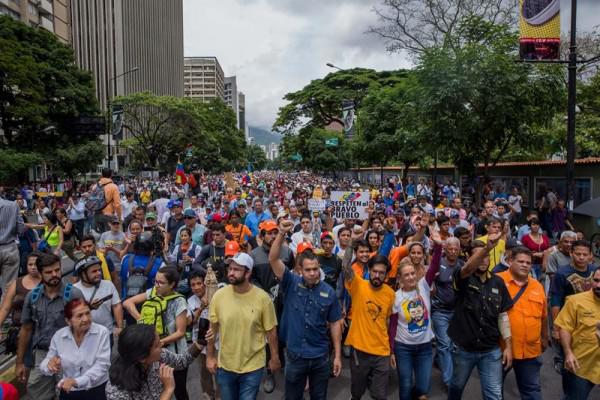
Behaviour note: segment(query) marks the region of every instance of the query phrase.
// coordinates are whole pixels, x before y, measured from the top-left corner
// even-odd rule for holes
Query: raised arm
[[[349,283],[350,282],[354,279],[354,271],[352,267],[353,246],[349,246],[345,251],[344,256],[342,262],[342,269],[344,276],[344,280]]]
[[[282,220],[279,225],[279,231],[276,237],[271,246],[269,253],[269,262],[272,270],[275,275],[279,281],[282,281],[286,268],[283,262],[279,258],[281,251],[281,247],[284,240],[288,233],[293,229],[294,223],[289,220]]]
[[[430,264],[425,277],[427,283],[431,287],[433,281],[440,268],[442,251],[442,246],[440,242],[432,236],[434,243],[433,252]],[[439,238],[439,233],[436,232],[437,238]]]
[[[479,267],[484,259],[497,244],[503,233],[499,232],[495,234],[488,235],[488,240],[487,245],[481,248],[477,248],[473,250],[473,255],[469,258],[465,264],[460,270],[460,277],[464,279],[474,273]]]

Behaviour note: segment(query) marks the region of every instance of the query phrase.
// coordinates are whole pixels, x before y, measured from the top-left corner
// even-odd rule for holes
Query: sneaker
[[[267,373],[263,383],[263,389],[265,393],[269,394],[273,392],[276,386],[274,377],[272,373]]]

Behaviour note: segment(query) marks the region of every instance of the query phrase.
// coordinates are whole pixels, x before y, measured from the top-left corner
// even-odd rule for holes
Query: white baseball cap
[[[252,271],[254,263],[252,257],[246,253],[242,252],[238,253],[233,257],[224,261],[228,265],[233,262],[234,263],[238,265],[243,266],[247,268],[251,271]]]

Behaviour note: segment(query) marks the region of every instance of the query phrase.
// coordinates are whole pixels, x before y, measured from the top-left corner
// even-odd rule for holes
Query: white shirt
[[[93,299],[91,299],[92,295],[94,292],[95,286],[87,287],[80,281],[74,284],[74,287],[78,288],[82,293],[86,301],[90,304],[94,300],[101,299],[112,294],[112,298],[102,303],[97,310],[92,310],[92,319],[95,323],[103,326],[110,331],[111,333],[115,325],[114,318],[112,314],[112,307],[120,303],[121,302],[120,297],[113,283],[107,280],[101,280],[98,289],[94,295]]]
[[[312,247],[316,246],[316,243],[314,243],[313,236],[312,232],[306,233],[302,230],[298,232],[294,233],[291,237],[291,241],[290,246],[289,246],[295,257],[297,254],[297,247],[300,243],[305,242],[309,242],[314,246]]]
[[[398,327],[394,341],[410,345],[427,343],[433,339],[434,335],[432,328],[430,295],[431,289],[424,277],[418,281],[418,290],[407,292],[400,289],[396,292],[393,312],[398,314]]]
[[[83,200],[79,199],[77,202],[73,201],[73,206],[69,206],[68,209],[68,217],[73,221],[81,220],[85,218],[85,204]]]
[[[46,358],[41,362],[39,367],[43,374],[50,376],[54,374],[48,370],[48,362],[55,356],[59,356],[61,360],[61,375],[65,378],[74,378],[78,386],[72,390],[88,390],[107,382],[109,378],[110,356],[110,333],[106,328],[96,323],[92,323],[80,346],[77,346],[71,330],[69,326],[59,329],[52,338]]]
[[[122,217],[122,219],[126,219],[125,218],[130,215],[137,206],[137,202],[134,200],[130,202],[128,202],[126,198],[121,201]]]

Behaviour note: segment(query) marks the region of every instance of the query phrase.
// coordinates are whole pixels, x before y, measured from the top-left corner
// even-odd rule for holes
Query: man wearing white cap
[[[277,320],[273,304],[266,292],[249,283],[254,263],[252,257],[245,253],[238,253],[232,258],[225,261],[228,265],[227,276],[229,284],[216,292],[210,303],[209,315],[211,336],[219,335],[221,344],[217,359],[214,341],[209,341],[207,351],[207,369],[216,375],[222,398],[255,398],[259,389],[266,361],[265,338],[271,351],[271,358],[269,362],[269,368],[273,373],[281,367],[278,355]]]

